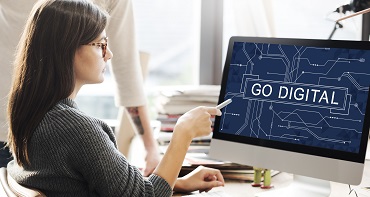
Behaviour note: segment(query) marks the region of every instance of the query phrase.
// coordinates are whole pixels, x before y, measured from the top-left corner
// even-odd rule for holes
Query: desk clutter
[[[217,106],[220,89],[220,86],[216,85],[200,85],[198,86],[177,86],[167,87],[159,90],[155,105],[158,113],[156,121],[159,122],[160,127],[159,131],[154,134],[160,146],[161,153],[165,153],[172,136],[173,129],[178,119],[181,115],[194,108],[200,106]],[[200,165],[213,168],[219,169],[223,175],[225,179],[239,180],[244,181],[253,182],[254,178],[254,171],[252,166],[238,164],[226,161],[221,161],[212,159],[207,157],[212,137],[212,132],[210,135],[202,137],[194,138],[188,150],[188,152],[184,160],[180,175],[182,177]],[[277,175],[278,171],[271,170],[271,176]],[[212,121],[214,122],[214,117],[212,117]]]
[[[195,156],[189,155],[190,156],[187,155],[184,161],[182,168],[180,172],[180,176],[183,176],[187,174],[193,170],[200,165],[207,167],[215,168],[220,170],[224,178],[224,179],[244,181],[249,182],[253,182],[254,180],[254,176],[255,172],[252,166],[245,165],[228,162],[220,161],[214,161],[210,159],[200,159]],[[271,170],[271,176],[276,176],[279,172],[280,171],[272,170]],[[262,174],[261,179],[261,181],[264,181],[264,174]]]
[[[220,85],[198,85],[196,86],[173,86],[163,87],[158,90],[158,94],[157,99],[155,106],[160,116],[161,115],[170,115],[171,119],[173,117],[171,115],[180,115],[198,106],[217,106],[220,89]]]
[[[198,85],[196,86],[171,86],[163,87],[158,90],[157,98],[155,104],[157,112],[158,112],[157,119],[160,123],[160,132],[154,134],[157,140],[160,145],[164,145],[168,144],[172,136],[172,132],[177,121],[179,117],[188,111],[196,107],[201,106],[217,106],[220,89],[220,85]],[[212,133],[211,135],[193,139],[192,145],[198,145],[209,146],[210,141],[212,137]],[[214,122],[214,116],[210,119]]]
[[[155,106],[158,113],[156,120],[160,122],[160,132],[155,134],[156,139],[160,145],[164,145],[168,144],[172,136],[172,132],[177,121],[179,117],[188,111],[196,107],[201,106],[216,106],[218,102],[218,98],[220,90],[220,85],[199,85],[197,86],[173,86],[163,87],[158,90]],[[211,135],[193,139],[192,144],[195,145],[205,145],[209,146],[210,141],[212,137],[212,133]],[[214,122],[214,116],[210,119]]]

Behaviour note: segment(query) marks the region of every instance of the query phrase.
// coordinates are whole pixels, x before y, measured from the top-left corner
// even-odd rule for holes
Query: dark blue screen
[[[311,146],[355,153],[359,152],[370,81],[370,51],[344,48],[327,48],[287,45],[240,42],[235,42],[234,44],[227,77],[224,100],[231,98],[233,102],[224,108],[220,121],[219,131],[223,133]]]

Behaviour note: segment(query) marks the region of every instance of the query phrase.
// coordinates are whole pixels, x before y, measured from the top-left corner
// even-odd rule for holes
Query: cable
[[[350,192],[349,192],[348,196],[349,195],[353,192],[355,193],[356,197],[358,197],[356,190],[351,188],[351,185],[348,185],[349,187]]]
[[[329,36],[328,40],[331,40],[335,32],[338,28],[343,28],[343,25],[341,23],[337,22],[336,21],[334,28]]]
[[[357,12],[365,9],[370,8],[370,0],[351,0],[350,3],[337,7],[333,12],[333,13],[336,12],[340,14],[344,14],[347,12]],[[343,25],[337,22],[336,22],[333,29],[328,38],[328,40],[331,40],[334,34],[338,28],[343,28]]]

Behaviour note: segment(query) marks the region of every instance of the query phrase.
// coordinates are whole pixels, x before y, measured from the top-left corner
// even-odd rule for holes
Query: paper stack
[[[168,87],[162,90],[160,90],[157,103],[157,109],[160,114],[182,114],[198,106],[213,106],[217,105],[220,89],[220,85],[200,85],[196,86],[176,86]]]
[[[172,86],[163,88],[159,91],[157,100],[156,104],[156,108],[158,112],[157,120],[161,122],[161,131],[172,131],[174,126],[181,115],[194,108],[200,106],[217,106],[220,89],[220,85],[199,85],[197,86]]]

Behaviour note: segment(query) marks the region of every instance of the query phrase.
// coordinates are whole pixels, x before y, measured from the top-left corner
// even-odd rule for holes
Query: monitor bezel
[[[362,132],[362,136],[360,144],[360,148],[358,153],[354,153],[323,148],[309,146],[276,141],[243,136],[238,136],[219,132],[219,127],[221,119],[221,116],[217,116],[215,119],[214,129],[212,138],[234,142],[282,150],[330,158],[360,163],[364,163],[369,132],[370,118],[370,97],[369,95],[367,102],[366,110]],[[218,103],[224,102],[225,89],[226,89],[228,73],[230,65],[234,43],[237,42],[261,43],[268,44],[278,44],[302,46],[326,47],[335,48],[344,48],[353,49],[370,50],[370,43],[366,41],[356,41],[334,40],[303,39],[287,38],[278,38],[256,37],[240,37],[231,37],[229,42],[227,54],[223,71],[221,88]]]

